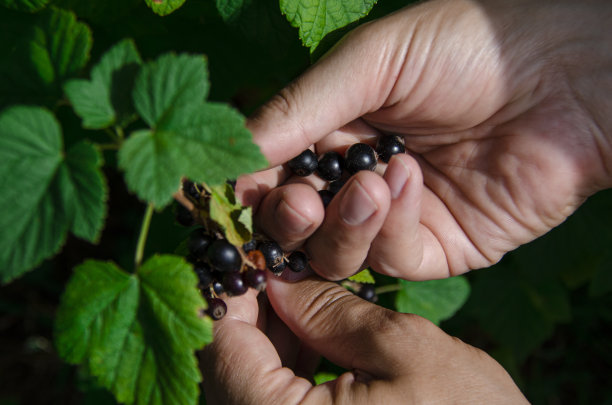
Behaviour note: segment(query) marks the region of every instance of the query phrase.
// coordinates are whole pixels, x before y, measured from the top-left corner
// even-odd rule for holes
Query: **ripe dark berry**
[[[234,246],[226,240],[222,239],[214,241],[208,248],[207,256],[212,266],[216,269],[222,272],[235,272],[239,271],[242,263],[242,259],[239,252],[235,246]]]
[[[327,207],[333,198],[335,194],[332,192],[328,190],[319,190],[318,192],[320,196],[323,203],[324,207]]]
[[[203,263],[198,263],[194,265],[194,271],[198,277],[199,281],[199,288],[204,289],[209,288],[210,284],[213,282],[213,278],[212,273],[210,268],[207,264]]]
[[[362,170],[375,171],[377,163],[376,154],[373,148],[367,144],[361,143],[350,145],[345,154],[345,166],[348,172],[352,174]]]
[[[265,271],[261,270],[254,269],[250,269],[242,274],[243,280],[248,286],[260,291],[264,290],[266,286],[266,275]]]
[[[300,251],[293,251],[288,258],[288,265],[290,269],[294,272],[300,272],[306,269],[308,265],[308,259],[305,253]]]
[[[178,223],[183,226],[188,227],[193,225],[194,223],[194,219],[192,214],[186,207],[181,204],[177,204],[175,212],[175,218]]]
[[[215,294],[220,295],[224,293],[225,291],[222,284],[219,280],[214,280],[211,285]]]
[[[319,158],[316,173],[317,171],[318,176],[325,180],[329,181],[333,181],[338,180],[342,176],[343,164],[343,158],[339,153],[332,151],[325,153]]]
[[[393,155],[405,152],[405,147],[398,136],[380,136],[377,141],[376,150],[378,156],[383,162],[388,163],[390,159]]]
[[[250,241],[243,244],[242,247],[244,253],[247,253],[256,249],[257,243],[255,239],[251,239]]]
[[[184,195],[188,196],[189,197],[196,202],[199,202],[200,200],[201,193],[201,189],[197,184],[190,180],[185,180],[182,185],[182,187]]]
[[[223,278],[222,284],[225,291],[231,296],[238,296],[243,294],[247,292],[248,286],[244,282],[241,274],[237,272],[233,272],[231,273],[226,273]]]
[[[362,284],[360,288],[357,293],[357,297],[358,296],[366,300],[372,302],[376,302],[377,298],[374,285],[370,284]]]
[[[266,263],[268,269],[275,273],[279,273],[283,271],[286,265],[283,259],[283,254],[282,250],[278,244],[274,241],[269,241],[260,242],[258,246],[258,250],[261,251],[265,259]]]
[[[345,183],[346,183],[346,179],[340,179],[329,183],[328,188],[328,190],[334,194],[337,194]]]
[[[188,243],[188,250],[192,256],[199,260],[205,260],[207,253],[208,248],[213,241],[213,238],[207,234],[205,228],[198,228],[193,231],[190,235]]]
[[[213,298],[208,301],[208,307],[205,312],[214,320],[219,320],[224,317],[227,311],[227,307],[224,301],[218,298]]]
[[[311,150],[307,149],[300,154],[289,161],[288,164],[289,167],[293,172],[295,174],[302,177],[307,176],[313,173],[317,168],[317,158],[315,154]]]

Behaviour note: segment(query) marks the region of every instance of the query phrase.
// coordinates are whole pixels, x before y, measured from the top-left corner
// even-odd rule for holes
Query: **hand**
[[[228,313],[222,320],[215,322],[213,343],[205,347],[200,364],[203,368],[207,404],[330,404],[334,403],[371,404],[454,403],[521,404],[527,402],[505,370],[487,354],[446,334],[430,322],[415,315],[397,313],[363,300],[334,283],[312,278],[289,284],[271,276],[267,291],[271,305],[279,316],[302,342],[302,347],[308,347],[350,371],[329,382],[314,387],[306,378],[297,377],[291,368],[296,364],[295,357],[286,356],[287,347],[277,349],[257,325],[266,329],[259,318],[255,292],[228,300]]]
[[[281,165],[238,182],[243,201],[258,206],[259,226],[290,250],[304,243],[315,271],[328,279],[342,279],[356,272],[365,261],[378,272],[413,280],[441,278],[494,264],[507,252],[547,232],[568,217],[589,195],[612,185],[612,123],[610,119],[612,80],[612,35],[609,22],[612,18],[612,4],[608,1],[436,0],[413,6],[354,30],[319,62],[265,105],[248,123],[256,140],[273,166],[284,162],[311,146],[318,154],[331,149],[341,151],[357,141],[373,142],[374,138],[389,133],[403,135],[408,153],[391,159],[383,177],[370,172],[358,172],[324,210],[315,189],[322,185],[315,177],[295,179]]]

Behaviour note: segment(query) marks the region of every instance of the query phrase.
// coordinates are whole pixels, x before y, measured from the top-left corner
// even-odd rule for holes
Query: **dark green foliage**
[[[197,309],[206,306],[197,289],[197,275],[183,259],[155,253],[173,253],[192,230],[175,225],[173,209],[166,208],[183,177],[211,184],[210,215],[232,244],[240,245],[253,239],[251,209],[238,204],[225,180],[264,167],[266,163],[244,126],[244,117],[304,70],[352,27],[405,6],[407,1],[344,2],[327,13],[356,9],[357,14],[298,21],[301,1],[276,2],[240,0],[180,0],[159,4],[152,0],[0,0],[0,283],[0,370],[12,370],[0,379],[0,403],[86,403],[94,397],[101,403],[114,403],[110,394],[99,394],[104,386],[121,402],[197,403],[199,375],[194,352],[210,339],[210,319],[199,317]],[[607,378],[612,372],[610,337],[612,315],[612,191],[596,194],[559,228],[508,255],[495,267],[470,273],[463,278],[427,283],[406,283],[364,271],[351,278],[353,283],[374,283],[379,305],[429,316],[450,333],[491,353],[508,369],[533,403],[607,403],[612,397]],[[134,264],[134,254],[144,202],[154,202],[156,209],[142,263]],[[324,361],[317,382],[343,371]],[[68,362],[81,364],[80,368],[62,364],[51,344],[54,320],[57,352]],[[270,264],[277,270],[286,264],[280,248]],[[226,309],[217,303],[217,316]],[[261,277],[251,283],[261,286]]]

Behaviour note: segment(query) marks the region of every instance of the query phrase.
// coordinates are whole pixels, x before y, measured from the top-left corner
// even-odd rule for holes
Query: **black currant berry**
[[[213,278],[212,273],[210,267],[206,264],[201,262],[194,265],[194,270],[199,280],[199,288],[204,289],[209,288],[210,284],[213,282]]]
[[[242,275],[236,271],[231,273],[226,273],[223,278],[222,284],[225,291],[231,296],[238,296],[243,294],[247,292],[248,287],[243,280]]]
[[[211,285],[212,285],[213,290],[216,295],[220,295],[226,292],[222,284],[219,280],[214,280]]]
[[[405,147],[398,136],[380,136],[377,141],[376,150],[378,156],[383,162],[388,163],[390,159],[393,155],[405,152]]]
[[[340,179],[342,175],[343,165],[343,160],[342,156],[338,153],[333,151],[329,151],[324,154],[319,158],[316,173],[317,171],[318,176],[325,180],[330,181],[334,181]]]
[[[288,164],[289,168],[292,170],[294,174],[304,177],[309,175],[313,173],[317,168],[317,158],[315,154],[309,148],[300,154],[289,161]]]
[[[346,179],[340,179],[329,183],[328,188],[328,190],[334,194],[337,194],[345,183],[346,183]]]
[[[288,260],[288,265],[290,269],[294,272],[300,272],[306,269],[308,265],[308,259],[305,253],[300,251],[295,251],[289,255]]]
[[[259,291],[265,290],[266,285],[266,271],[254,269],[250,269],[242,274],[243,280],[246,285]]]
[[[187,227],[194,225],[194,219],[192,214],[186,207],[181,204],[177,204],[175,212],[175,220],[181,225]]]
[[[207,252],[208,248],[213,241],[213,238],[207,234],[205,228],[198,228],[191,232],[188,242],[188,250],[192,256],[199,260],[205,260],[207,256]]]
[[[324,207],[327,207],[333,198],[335,194],[332,192],[328,190],[319,190],[318,192],[320,196],[323,203]]]
[[[237,248],[226,240],[222,239],[214,241],[208,248],[207,256],[212,266],[216,269],[222,272],[235,272],[239,271],[242,263],[242,259]]]
[[[345,156],[345,166],[348,172],[352,174],[356,173],[359,171],[364,170],[375,171],[377,163],[376,154],[374,150],[370,145],[362,143],[358,143],[350,146],[347,150]]]
[[[370,284],[362,284],[360,288],[357,293],[357,297],[358,296],[366,300],[372,302],[376,302],[377,298],[374,285]]]
[[[250,241],[243,244],[242,247],[244,253],[247,253],[256,249],[257,243],[255,239],[251,239]]]
[[[200,200],[201,193],[200,188],[197,184],[190,180],[185,180],[182,185],[183,193],[187,196],[194,200],[195,202],[199,202]]]
[[[267,268],[273,272],[278,274],[283,271],[286,266],[286,264],[283,259],[283,254],[282,250],[278,244],[274,241],[267,241],[259,242],[258,249],[263,255],[265,259]]]
[[[208,307],[205,312],[214,320],[219,320],[224,317],[227,311],[227,307],[224,301],[218,298],[213,298],[208,300]]]

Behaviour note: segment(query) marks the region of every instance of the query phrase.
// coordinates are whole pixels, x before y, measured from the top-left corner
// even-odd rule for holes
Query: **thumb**
[[[357,370],[377,379],[392,379],[406,373],[409,362],[405,362],[398,358],[410,358],[410,351],[419,349],[419,345],[417,341],[430,334],[435,326],[424,319],[417,316],[397,313],[365,301],[335,283],[312,277],[296,282],[291,283],[272,276],[268,281],[267,294],[276,313],[298,337],[311,348],[333,362],[349,370]]]
[[[286,162],[325,136],[363,115],[379,109],[392,86],[390,77],[396,77],[393,71],[400,67],[389,63],[398,47],[389,44],[391,40],[380,33],[380,24],[374,23],[360,27],[347,35],[334,49],[288,86],[284,88],[250,118],[247,125],[254,135],[255,141],[260,147],[272,166]]]

